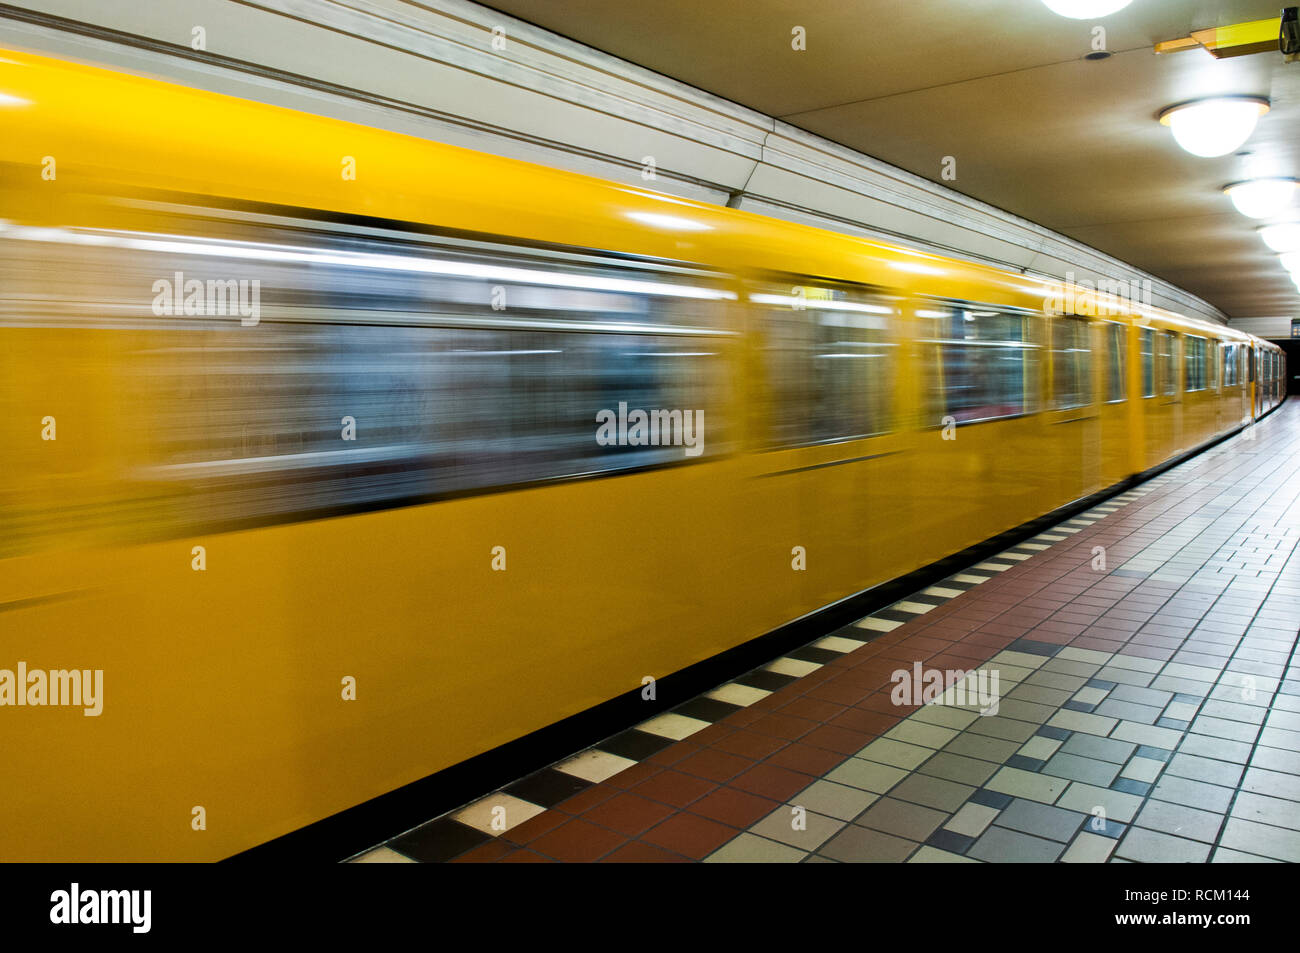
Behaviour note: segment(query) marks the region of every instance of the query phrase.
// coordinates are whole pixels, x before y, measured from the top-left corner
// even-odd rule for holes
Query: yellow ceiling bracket
[[[1157,43],[1154,48],[1157,54],[1169,53],[1201,47],[1217,58],[1224,58],[1278,50],[1281,18],[1272,18],[1191,32],[1189,36]]]

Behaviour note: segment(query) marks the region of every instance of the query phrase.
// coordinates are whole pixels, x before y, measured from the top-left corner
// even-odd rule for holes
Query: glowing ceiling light
[[[1053,12],[1061,16],[1073,19],[1091,19],[1107,16],[1126,8],[1133,0],[1043,0],[1044,4]]]
[[[1251,218],[1265,218],[1276,214],[1291,204],[1300,185],[1300,181],[1293,178],[1263,178],[1230,184],[1222,189],[1231,199],[1239,212]]]
[[[1281,255],[1281,261],[1284,267],[1295,279],[1300,280],[1300,252],[1292,252]]]
[[[1158,116],[1161,124],[1169,126],[1178,144],[1187,152],[1202,157],[1217,157],[1233,152],[1247,140],[1253,131],[1259,117],[1269,110],[1269,101],[1262,97],[1230,96],[1196,101],[1167,108]]]
[[[1259,231],[1261,237],[1268,246],[1275,251],[1282,253],[1300,252],[1300,223],[1285,223],[1261,227]]]

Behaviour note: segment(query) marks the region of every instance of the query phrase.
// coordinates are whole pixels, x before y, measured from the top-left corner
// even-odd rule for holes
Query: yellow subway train
[[[511,741],[1078,500],[1244,426],[1283,398],[1280,349],[1232,329],[1159,310],[1111,289],[1103,293],[95,67],[0,50],[0,748],[8,769],[0,798],[0,860],[216,860],[248,849]]]

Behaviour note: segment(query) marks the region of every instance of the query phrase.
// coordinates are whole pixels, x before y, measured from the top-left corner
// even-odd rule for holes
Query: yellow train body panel
[[[34,266],[22,250],[71,235],[83,243],[59,252],[86,269],[53,273],[90,294],[117,281],[95,245],[201,221],[173,210],[207,202],[270,219],[296,209],[366,223],[406,223],[463,236],[707,270],[717,324],[699,336],[717,362],[726,450],[677,465],[503,487],[416,504],[196,531],[182,517],[193,499],[172,488],[128,492],[127,472],[160,458],[170,408],[158,376],[183,361],[170,352],[179,337],[140,318],[106,329],[120,303],[29,321],[35,292],[0,312],[0,435],[7,457],[0,480],[0,610],[0,668],[103,670],[102,713],[41,706],[0,706],[0,747],[13,770],[0,800],[0,860],[214,860],[231,855],[419,779],[759,636],[792,620],[1026,522],[1229,432],[1279,399],[1277,366],[1262,397],[1249,369],[1275,348],[1228,329],[1138,305],[1081,323],[1090,354],[1124,353],[1112,386],[1101,358],[1084,363],[1088,401],[1062,410],[1054,323],[1074,317],[1043,314],[1059,286],[990,268],[340,122],[28,54],[0,51],[0,282]],[[835,288],[849,282],[889,318],[864,325],[892,361],[885,426],[872,435],[772,449],[763,442],[777,407],[754,303],[792,280]],[[1024,314],[1025,412],[956,426],[933,412],[932,393],[957,373],[926,336],[935,300]],[[1143,396],[1144,332],[1173,348],[1174,391]],[[1214,385],[1187,391],[1184,347],[1211,341]],[[1224,345],[1250,349],[1236,354],[1236,384],[1223,371]],[[204,361],[234,338],[214,330]],[[57,439],[41,440],[46,416],[57,420]],[[792,571],[794,548],[806,551],[807,570]]]

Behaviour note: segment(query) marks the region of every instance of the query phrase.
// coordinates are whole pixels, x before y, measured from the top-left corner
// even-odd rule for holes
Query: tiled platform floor
[[[1011,550],[654,719],[354,858],[357,862],[456,861],[1031,862],[1300,861],[1300,672],[1294,657],[1300,610],[1300,403],[1290,402],[1246,434]],[[944,683],[965,688],[997,674],[996,711],[948,691],[931,705],[896,705],[891,674],[921,669],[978,673]]]

